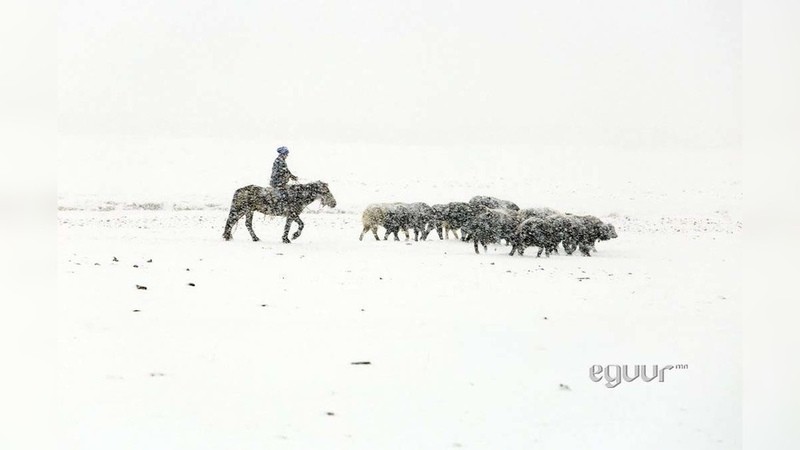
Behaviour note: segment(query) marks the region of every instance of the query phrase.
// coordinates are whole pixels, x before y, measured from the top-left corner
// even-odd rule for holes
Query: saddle
[[[266,187],[261,187],[259,194],[267,203],[273,204],[277,202],[278,194],[278,189],[268,186]]]
[[[265,205],[269,205],[271,209],[277,212],[283,210],[289,199],[289,194],[288,189],[279,189],[268,186],[266,187],[262,187],[259,193]]]

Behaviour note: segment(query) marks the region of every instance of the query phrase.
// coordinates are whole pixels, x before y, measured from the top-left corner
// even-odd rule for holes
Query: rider
[[[290,180],[298,180],[297,176],[293,175],[289,170],[286,163],[286,158],[288,157],[289,151],[287,147],[283,146],[277,149],[278,156],[276,158],[273,164],[270,185],[272,187],[276,190],[277,197],[282,200],[285,200],[287,196],[287,192],[286,188],[287,184]]]

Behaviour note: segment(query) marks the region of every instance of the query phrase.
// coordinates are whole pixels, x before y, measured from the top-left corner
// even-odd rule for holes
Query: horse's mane
[[[313,182],[298,184],[291,184],[287,186],[287,189],[301,190],[305,190],[309,188],[314,188],[315,191],[319,189],[327,183],[318,180]]]

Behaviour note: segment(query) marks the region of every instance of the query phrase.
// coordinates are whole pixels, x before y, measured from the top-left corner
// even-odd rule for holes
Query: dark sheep
[[[511,201],[503,200],[488,196],[475,196],[470,199],[469,203],[474,206],[482,206],[490,209],[494,209],[501,208],[513,211],[518,211],[520,210],[519,206],[512,202]]]
[[[413,229],[414,233],[414,240],[418,241],[420,237],[424,240],[426,240],[430,224],[434,219],[434,210],[428,204],[421,202],[417,202],[405,205],[409,214],[409,227]]]
[[[431,231],[436,230],[440,240],[448,238],[448,232],[447,223],[444,218],[447,205],[445,204],[435,204],[431,206],[432,214],[425,233],[425,240]],[[457,239],[458,237],[453,229],[453,234]],[[442,232],[444,228],[444,237]]]
[[[476,254],[480,254],[479,248],[479,244],[483,246],[485,253],[487,250],[487,244],[492,243],[496,243],[504,240],[508,243],[513,245],[512,252],[516,245],[517,227],[519,222],[515,214],[503,208],[497,208],[493,209],[487,209],[483,212],[477,215],[474,220],[470,223],[470,232]]]
[[[541,257],[543,250],[548,258],[551,252],[559,243],[560,237],[556,227],[555,221],[548,218],[542,218],[532,217],[521,222],[516,229],[515,241],[512,248],[510,255],[512,255],[516,252],[521,256],[523,256],[525,249],[530,246],[534,246],[539,247],[537,257]]]
[[[517,214],[522,221],[532,217],[543,219],[549,216],[562,213],[554,209],[547,207],[541,207],[539,208],[527,208],[519,210]]]
[[[613,224],[602,222],[598,217],[588,215],[582,216],[573,216],[582,222],[586,230],[584,234],[578,242],[579,249],[584,256],[591,256],[590,251],[595,250],[595,243],[599,240],[603,241],[613,239],[618,237],[617,233]]]
[[[448,239],[450,231],[455,238],[459,238],[457,231],[461,229],[462,233],[461,239],[464,240],[466,230],[476,214],[475,208],[468,203],[462,202],[453,202],[445,204],[440,204],[432,206],[433,212],[433,219],[427,231],[427,233],[435,229],[440,238]]]
[[[549,250],[556,253],[558,241],[562,244],[567,255],[571,255],[575,250],[580,242],[586,234],[587,230],[582,220],[575,216],[562,214],[553,214],[545,218],[554,228],[557,240],[554,247]]]
[[[411,226],[411,214],[407,205],[401,203],[387,204],[383,227],[387,230],[384,236],[384,240],[387,240],[390,234],[394,234],[395,241],[399,241],[398,231],[402,230],[405,234],[407,241],[410,238],[408,230]]]

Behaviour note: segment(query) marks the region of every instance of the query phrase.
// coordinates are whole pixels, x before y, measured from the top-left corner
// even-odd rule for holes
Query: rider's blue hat
[[[277,149],[277,153],[281,155],[284,155],[289,153],[289,149],[287,147],[283,146],[282,146]]]

